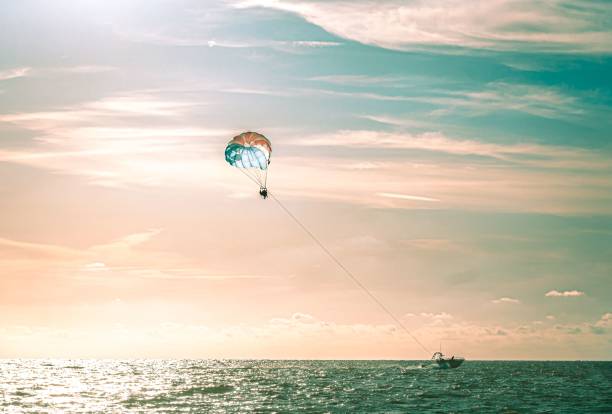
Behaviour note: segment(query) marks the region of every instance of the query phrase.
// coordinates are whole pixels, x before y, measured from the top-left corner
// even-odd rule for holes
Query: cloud
[[[451,138],[440,132],[413,133],[366,130],[342,130],[334,132],[295,137],[290,144],[308,147],[335,148],[325,153],[340,154],[342,158],[328,155],[319,161],[309,157],[309,167],[298,157],[283,159],[277,158],[277,166],[293,170],[296,176],[309,176],[308,181],[301,186],[284,187],[282,177],[276,188],[288,196],[323,197],[391,208],[455,208],[460,204],[464,208],[492,208],[512,211],[575,210],[581,205],[587,209],[597,208],[601,211],[612,211],[609,180],[602,180],[601,174],[612,171],[612,164],[606,154],[585,149],[530,143],[496,143],[479,140]],[[439,200],[435,202],[408,203],[401,195]],[[347,168],[359,165],[358,160],[374,167],[365,169]],[[585,186],[583,182],[590,182],[593,186]],[[395,196],[380,196],[381,192]]]
[[[415,100],[415,98],[398,95],[397,96],[380,94],[367,92],[347,92],[327,89],[307,88],[303,88],[285,89],[281,91],[277,90],[261,88],[233,87],[218,90],[222,92],[249,94],[275,96],[294,97],[321,96],[328,96],[371,100],[388,101],[394,101],[398,102]]]
[[[83,74],[93,74],[109,72],[118,70],[118,68],[114,66],[102,65],[78,65],[76,66],[57,67],[37,69],[33,72],[37,74],[54,73]]]
[[[612,163],[605,152],[536,143],[505,143],[450,137],[441,132],[390,132],[365,130],[342,130],[319,134],[283,133],[283,145],[293,150],[275,157],[274,170],[284,174],[275,176],[275,192],[282,198],[296,197],[350,203],[379,208],[429,208],[577,213],[610,212],[610,181],[602,178],[612,169]],[[164,92],[134,91],[41,112],[25,112],[0,115],[0,122],[32,131],[32,146],[0,149],[0,161],[81,177],[88,184],[108,187],[149,186],[183,188],[217,188],[235,196],[244,191],[240,183],[244,178],[224,166],[223,157],[211,146],[221,147],[235,131],[208,126],[193,118],[194,111],[207,103],[185,99],[165,99]],[[308,151],[295,147],[311,147]]]
[[[585,294],[584,292],[576,290],[564,291],[551,290],[544,295],[547,297],[575,297],[584,296]]]
[[[82,254],[80,251],[61,246],[51,245],[53,244],[36,243],[0,238],[0,257],[15,259],[42,260],[72,260],[80,258]]]
[[[327,47],[333,47],[342,45],[342,43],[338,42],[325,41],[303,40],[299,40],[295,41],[288,42],[293,46],[314,48]]]
[[[521,112],[540,117],[554,119],[570,116],[581,116],[585,111],[577,97],[568,95],[558,88],[516,83],[494,82],[489,84],[481,91],[457,91],[453,92],[447,91],[441,92],[447,96],[437,97],[423,97],[414,99],[423,102],[442,105],[447,111],[456,108],[468,111],[474,115],[481,115],[494,112],[509,111]]]
[[[584,154],[584,150],[563,147],[534,144],[498,144],[474,140],[458,139],[450,138],[440,132],[426,132],[417,134],[409,133],[376,131],[372,130],[341,130],[334,133],[315,135],[298,140],[294,143],[305,146],[338,146],[368,148],[376,149],[385,148],[431,151],[459,155],[475,155],[503,159],[509,159],[517,155],[535,155],[552,158],[563,157],[574,157],[580,154]]]
[[[249,48],[269,48],[276,49],[280,51],[289,51],[306,48],[308,49],[341,46],[343,42],[318,40],[271,40],[252,38],[235,40],[227,39],[222,39],[209,35],[194,35],[176,34],[172,32],[163,32],[158,30],[128,31],[121,29],[114,29],[115,34],[124,39],[132,42],[149,44],[161,46],[190,47],[206,46],[210,48],[244,49]],[[178,32],[182,30],[174,30]]]
[[[454,316],[446,312],[432,313],[434,312],[421,312],[417,314],[413,313],[407,313],[402,316],[412,320],[420,321],[421,326],[440,326],[447,325],[454,317]]]
[[[400,245],[405,245],[411,248],[420,249],[424,251],[428,251],[433,252],[437,254],[440,252],[462,252],[466,250],[465,247],[460,244],[448,239],[422,239],[413,239],[401,240],[399,241]]]
[[[213,279],[219,279],[234,275],[211,275],[209,270],[201,267],[197,261],[192,261],[174,252],[150,250],[153,244],[164,231],[161,229],[151,229],[124,235],[114,240],[91,246],[83,250],[83,255],[89,259],[83,266],[84,274],[78,273],[74,276],[83,280],[89,279],[92,270],[107,272],[106,278],[112,283],[111,276],[119,277],[125,281],[131,278],[144,279],[175,279],[196,279],[202,277]],[[240,275],[242,279],[246,275]],[[97,276],[93,276],[94,281]]]
[[[29,72],[30,74],[31,68],[29,67],[18,67],[20,68],[16,68],[4,70],[0,71],[0,81],[12,79],[27,76]]]
[[[243,273],[239,270],[219,270],[194,258],[172,251],[159,248],[159,236],[162,229],[152,229],[135,233],[127,234],[114,240],[76,249],[48,244],[26,242],[0,238],[0,271],[7,276],[0,280],[0,291],[13,292],[12,300],[16,300],[23,295],[24,286],[35,285],[41,292],[45,291],[45,301],[54,301],[60,299],[67,288],[87,290],[87,297],[94,301],[99,299],[98,293],[103,297],[105,288],[121,289],[126,286],[140,286],[148,290],[153,286],[162,286],[167,283],[180,283],[184,281],[211,283],[216,285],[244,281],[280,281],[289,279],[294,275],[281,275],[254,273],[248,273],[250,269]],[[91,291],[92,285],[102,288],[101,292]]]
[[[404,117],[393,116],[385,115],[361,115],[360,118],[366,119],[378,123],[387,125],[391,125],[395,127],[410,128],[435,128],[435,122],[430,121],[425,121],[420,118],[418,120],[408,116]]]
[[[473,116],[480,116],[492,113],[509,111],[525,113],[534,116],[551,119],[561,119],[569,117],[581,117],[594,109],[582,102],[579,96],[569,95],[560,88],[556,87],[517,83],[497,82],[487,83],[481,90],[463,90],[459,88],[431,89],[427,95],[416,95],[386,94],[357,91],[352,92],[323,89],[315,89],[301,90],[301,94],[318,94],[368,100],[398,102],[414,102],[437,106],[429,115],[437,117],[458,111]],[[408,126],[405,119],[383,115],[370,115],[371,119],[378,122],[401,126]],[[365,80],[361,79],[362,85],[366,85]],[[413,121],[412,126],[419,126]]]
[[[245,42],[217,39],[211,36],[199,36],[179,35],[158,30],[129,30],[114,28],[114,34],[121,38],[131,42],[157,45],[162,46],[173,46],[186,47],[201,46],[225,48],[247,48],[255,46],[252,42]]]
[[[608,331],[612,325],[612,313],[605,313],[596,323],[590,326],[591,332],[597,335],[605,335]]]
[[[116,122],[116,117],[151,116],[179,116],[185,110],[204,103],[185,102],[166,100],[149,93],[137,92],[129,92],[121,95],[115,95],[103,98],[95,101],[85,102],[78,105],[66,107],[53,111],[6,114],[0,115],[0,122],[11,122],[32,129],[37,129],[37,121],[61,122],[63,127],[69,122],[75,124],[93,123],[103,118]],[[49,128],[46,123],[41,128]]]
[[[455,139],[438,132],[416,134],[362,130],[336,132],[306,136],[302,134],[286,134],[285,146],[313,147],[313,151],[293,151],[297,155],[285,154],[275,157],[274,171],[282,171],[283,175],[275,175],[275,193],[284,199],[295,197],[349,203],[378,208],[444,208],[476,210],[529,211],[578,214],[611,211],[610,182],[601,178],[612,166],[606,155],[595,151],[537,144],[501,144],[468,139]],[[147,186],[156,187],[226,189],[229,196],[244,192],[243,177],[224,166],[222,158],[209,145],[223,146],[234,131],[206,128],[187,124],[175,126],[188,107],[147,101],[140,103],[114,98],[62,111],[2,115],[2,119],[37,133],[32,147],[0,150],[0,160],[64,174],[79,176],[88,184],[109,187]],[[158,125],[155,129],[147,125],[149,117],[154,118]],[[376,150],[364,157],[363,148]],[[323,151],[327,147],[336,147],[337,151]]]
[[[107,264],[112,261],[108,257],[118,255],[125,255],[127,252],[139,247],[157,236],[162,231],[159,229],[154,229],[127,235],[105,244],[96,245],[83,249],[79,249],[42,243],[36,243],[0,238],[0,255],[4,256],[6,260],[18,260],[22,258],[26,258],[33,261],[36,260],[54,261],[58,263],[72,263],[76,261],[83,262],[82,269],[91,270],[99,270],[108,268]]]
[[[93,262],[91,263],[86,263],[88,264],[84,265],[84,269],[88,271],[102,271],[106,269],[107,269],[105,263],[99,262]]]
[[[510,68],[518,71],[533,72],[554,72],[560,70],[560,67],[558,63],[553,63],[556,61],[546,61],[530,59],[529,57],[509,57],[500,63]]]
[[[446,320],[453,319],[452,315],[446,312],[434,313],[423,312],[419,314],[421,315],[419,316],[436,320]]]
[[[343,99],[389,102],[413,102],[436,107],[427,114],[433,119],[458,112],[472,116],[481,116],[493,113],[518,112],[549,119],[562,119],[584,117],[601,108],[585,103],[582,96],[569,94],[561,88],[557,87],[505,82],[491,82],[478,90],[467,90],[456,87],[441,89],[430,88],[426,94],[418,95],[413,94],[407,95],[396,92],[401,85],[393,81],[394,77],[378,77],[346,75],[334,75],[306,79],[358,88],[372,85],[387,86],[392,93],[378,93],[356,89],[350,91],[324,88],[283,88],[283,90],[261,87],[257,88],[235,86],[216,90],[221,92],[288,97],[299,97],[328,96]],[[434,120],[411,119],[415,114],[405,117],[391,116],[383,114],[356,114],[356,116],[377,122],[397,126],[422,128],[435,126]],[[412,81],[423,83],[420,78]],[[425,78],[424,82],[432,82]]]
[[[14,68],[0,71],[0,81],[17,78],[24,77],[44,76],[52,74],[58,74],[62,73],[71,74],[94,74],[108,72],[117,70],[118,68],[113,66],[97,65],[76,65],[78,66],[54,67],[43,67],[39,68],[25,67]]]
[[[194,166],[201,171],[212,168],[199,160],[199,153],[203,152],[205,144],[201,139],[231,136],[235,131],[223,129],[206,128],[184,122],[188,113],[204,103],[198,102],[169,100],[151,93],[131,92],[44,112],[26,112],[0,115],[0,123],[8,123],[35,132],[34,144],[28,147],[0,150],[0,161],[16,163],[63,173],[84,176],[93,184],[115,187],[131,184],[152,185],[170,181],[175,183],[188,176],[195,180],[195,175],[185,172]]]
[[[497,304],[505,304],[503,303],[512,304],[519,304],[521,303],[520,300],[508,297],[500,297],[502,298],[492,300],[492,303]]]
[[[316,318],[309,314],[301,313],[297,312],[299,313],[294,313],[291,318],[292,320],[304,323],[311,323],[316,321]]]
[[[458,48],[470,50],[515,51],[545,53],[610,53],[612,49],[612,31],[606,23],[612,15],[612,11],[604,1],[590,1],[583,5],[571,0],[555,0],[543,2],[530,2],[518,0],[477,1],[468,5],[462,0],[414,0],[409,2],[392,0],[355,2],[342,0],[320,2],[309,0],[245,0],[234,3],[237,8],[265,7],[294,13],[335,35],[362,43],[397,50],[412,50],[425,49],[445,52],[454,51]]]
[[[121,246],[126,248],[130,248],[141,245],[149,241],[161,233],[163,229],[151,229],[143,232],[131,234],[123,237],[115,241],[108,245],[113,247]]]
[[[220,92],[236,94],[258,95],[273,96],[286,97],[295,96],[295,93],[290,91],[277,90],[260,88],[249,88],[234,87],[230,88],[224,88],[219,90]]]
[[[405,200],[418,201],[435,202],[439,202],[440,200],[433,198],[421,196],[403,194],[389,193],[376,193],[376,195],[383,197],[399,199]]]
[[[329,75],[312,77],[308,78],[309,81],[313,81],[339,85],[362,86],[368,86],[372,85],[379,86],[392,86],[397,87],[399,83],[407,81],[415,81],[415,77],[398,76],[379,76],[357,75],[345,75]],[[416,77],[420,81],[429,78],[420,77]]]
[[[226,324],[221,326],[154,318],[150,323],[141,321],[142,309],[125,301],[114,299],[93,310],[115,323],[92,327],[91,320],[87,319],[82,328],[27,325],[6,325],[0,328],[4,340],[1,357],[43,356],[83,356],[111,357],[234,358],[273,358],[278,359],[339,358],[428,358],[406,332],[391,324],[345,322],[341,323],[321,318],[305,312],[297,311],[287,316],[278,316],[254,323]],[[444,313],[421,313],[417,319],[411,318],[413,335],[431,349],[437,349],[441,340],[445,354],[466,355],[470,359],[484,358],[498,359],[502,348],[504,358],[517,359],[533,358],[560,359],[575,358],[574,347],[567,347],[568,340],[581,349],[590,349],[590,357],[606,354],[609,344],[605,335],[609,327],[610,314],[603,315],[600,321],[550,326],[542,324],[499,324],[481,323],[454,318]],[[44,342],[46,347],[34,346]],[[123,323],[116,323],[118,315]]]
[[[250,275],[220,275],[202,274],[202,269],[195,268],[193,269],[166,269],[159,272],[148,269],[139,269],[125,269],[125,274],[134,277],[138,277],[143,279],[172,280],[176,281],[181,280],[204,280],[221,282],[231,280],[260,280],[281,279],[283,278],[278,276],[260,275],[256,274]]]

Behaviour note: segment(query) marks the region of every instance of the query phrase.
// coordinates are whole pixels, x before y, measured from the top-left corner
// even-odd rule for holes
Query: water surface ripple
[[[214,413],[271,413],[276,412],[335,413],[612,413],[612,362],[592,362],[468,361],[457,370],[442,370],[414,361],[281,361],[259,360],[20,360],[0,360],[0,413],[17,413],[67,412],[72,413],[172,413],[191,412]]]

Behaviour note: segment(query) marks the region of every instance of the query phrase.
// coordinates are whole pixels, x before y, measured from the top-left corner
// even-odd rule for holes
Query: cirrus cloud
[[[492,299],[492,303],[497,304],[505,304],[503,303],[512,304],[519,304],[521,303],[520,300],[514,298],[506,297],[501,297],[501,298],[493,300]]]
[[[575,297],[584,296],[585,294],[584,292],[576,290],[565,291],[551,290],[544,295],[547,297]]]
[[[0,81],[12,79],[27,76],[31,69],[30,67],[18,67],[20,68],[16,68],[4,70],[0,71]]]
[[[245,0],[235,3],[236,8],[262,7],[295,13],[312,23],[338,36],[366,44],[397,50],[431,49],[445,51],[458,48],[504,51],[550,52],[559,53],[610,53],[612,49],[612,31],[605,23],[612,14],[612,8],[604,2],[595,0],[583,2],[568,0],[555,0],[543,2],[534,2],[519,0],[474,1],[467,7],[465,2],[458,0],[423,0],[401,1],[394,0],[354,2],[341,0],[321,2],[309,0]]]

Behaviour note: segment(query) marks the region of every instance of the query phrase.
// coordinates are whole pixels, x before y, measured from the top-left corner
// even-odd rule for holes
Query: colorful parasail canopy
[[[257,181],[262,188],[266,188],[267,174],[267,170],[270,163],[270,159],[272,148],[270,141],[264,135],[254,132],[244,132],[234,137],[227,145],[225,152],[225,160],[232,166],[242,169],[254,169],[253,174],[247,174],[248,176]]]
[[[264,136],[255,132],[245,132],[231,139],[225,150],[225,159],[231,165],[240,168],[256,168],[262,170],[266,170],[270,162],[270,157],[272,150],[270,141]]]

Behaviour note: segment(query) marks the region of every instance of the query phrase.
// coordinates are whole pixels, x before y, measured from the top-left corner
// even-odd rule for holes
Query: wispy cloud
[[[494,113],[517,112],[539,117],[553,119],[581,118],[599,108],[585,102],[583,94],[572,94],[557,87],[518,83],[490,82],[477,89],[462,89],[458,87],[449,87],[441,88],[429,86],[417,93],[413,91],[407,93],[398,86],[391,88],[393,77],[344,76],[327,76],[308,79],[342,86],[342,90],[322,87],[293,88],[289,87],[281,90],[268,87],[235,86],[216,89],[221,92],[287,97],[328,97],[343,99],[397,103],[407,102],[435,107],[428,113],[431,119],[458,112],[471,116],[482,116]],[[410,120],[396,116],[367,114],[358,116],[388,125],[421,127],[432,125],[434,121],[421,120]],[[369,87],[380,82],[388,82],[387,94],[384,89],[380,92],[372,92]]]
[[[572,53],[610,53],[612,49],[612,31],[605,23],[612,13],[606,2],[592,1],[586,7],[569,0],[556,0],[544,2],[527,2],[519,0],[478,1],[467,8],[465,2],[457,0],[445,0],[402,2],[388,0],[375,2],[348,2],[339,0],[322,2],[307,0],[292,1],[282,0],[243,0],[235,3],[235,8],[266,7],[296,13],[308,21],[338,36],[359,42],[391,49],[408,50],[423,48],[448,52],[451,48],[484,49],[499,51],[514,51]]]
[[[11,123],[30,129],[45,130],[70,126],[81,126],[99,123],[103,120],[118,123],[121,117],[148,116],[178,116],[186,109],[204,103],[183,102],[166,100],[150,94],[136,92],[102,98],[103,99],[57,109],[52,111],[0,114],[0,122]]]
[[[346,99],[387,102],[425,104],[435,108],[429,113],[433,118],[457,112],[472,116],[481,116],[493,113],[517,112],[539,117],[553,119],[580,118],[599,108],[584,102],[585,94],[571,93],[557,87],[520,83],[498,82],[490,82],[476,89],[466,89],[459,86],[441,88],[433,84],[431,80],[424,80],[430,84],[419,83],[422,90],[406,92],[399,83],[394,86],[393,77],[347,76],[326,76],[308,79],[342,86],[342,90],[322,87],[316,88],[286,88],[281,92],[266,88],[232,88],[247,93],[283,96],[325,96]],[[360,115],[378,122],[406,126],[406,120],[395,116],[375,115]],[[390,87],[373,93],[369,87],[374,85]],[[411,125],[418,126],[414,121]]]
[[[146,279],[184,280],[194,280],[217,281],[244,280],[270,280],[281,279],[281,277],[276,276],[253,274],[230,274],[218,275],[202,274],[202,269],[193,269],[194,274],[184,274],[189,269],[180,269],[180,271],[170,269],[158,274],[154,273],[149,270],[145,271],[142,277]]]
[[[119,68],[115,66],[101,65],[79,65],[75,66],[70,66],[47,68],[42,68],[34,70],[34,74],[49,73],[56,73],[79,74],[93,74],[109,72],[115,71],[119,69]]]
[[[528,57],[523,57],[519,58],[515,57],[509,57],[500,62],[504,65],[510,68],[518,71],[531,72],[554,72],[560,70],[559,64],[552,63],[552,61],[535,60]]]
[[[290,193],[311,194],[321,196],[333,187],[335,198],[357,198],[366,204],[376,204],[394,208],[448,208],[458,202],[463,205],[494,205],[502,209],[530,209],[537,205],[546,209],[581,205],[602,208],[608,212],[612,206],[609,197],[610,182],[601,179],[601,174],[612,170],[612,164],[606,155],[598,152],[559,146],[535,144],[506,144],[485,142],[480,140],[453,139],[437,131],[419,134],[363,130],[342,130],[334,133],[314,135],[296,138],[291,144],[312,147],[333,147],[346,157],[352,154],[355,158],[334,165],[333,172],[329,161],[323,161],[308,172],[301,166],[304,162],[296,160],[283,168],[301,170],[300,174],[309,177],[308,183],[318,183],[312,188],[299,190],[293,185]],[[364,148],[375,150],[362,160],[375,168],[355,169],[355,164]],[[438,200],[434,202],[409,203],[398,194]],[[583,179],[588,181],[593,185],[585,188]],[[397,196],[381,196],[380,192]]]
[[[0,238],[0,257],[9,257],[13,259],[19,258],[33,260],[62,259],[68,259],[73,260],[82,257],[82,253],[78,250],[65,247],[48,244],[27,242],[2,238]]]
[[[450,314],[446,312],[435,313],[427,312],[422,312],[419,314],[422,318],[423,317],[435,320],[448,320],[453,319],[453,315]]]
[[[206,128],[196,125],[183,123],[185,114],[203,103],[199,102],[167,100],[150,94],[132,93],[107,98],[46,112],[28,112],[0,115],[0,123],[8,123],[36,132],[33,146],[25,148],[0,150],[0,161],[19,163],[60,172],[85,176],[93,183],[108,186],[121,186],[131,182],[149,186],[167,180],[174,181],[188,169],[198,164],[194,147],[200,147],[204,144],[197,138],[217,138],[231,135],[234,131],[224,129]],[[201,169],[209,168],[205,164],[199,163]],[[156,127],[151,127],[152,121]]]
[[[259,88],[233,87],[231,88],[223,88],[218,90],[221,92],[235,94],[258,95],[270,96],[287,97],[296,96],[296,91],[289,91]]]
[[[397,199],[406,200],[416,201],[437,202],[441,200],[439,200],[434,198],[422,196],[410,195],[406,194],[388,193],[376,193],[378,196]]]
[[[417,129],[421,128],[426,129],[432,129],[436,124],[431,120],[423,120],[423,117],[406,116],[406,117],[383,115],[361,115],[360,118],[365,119],[381,124],[390,125],[395,127],[408,128],[413,128]]]
[[[464,251],[465,249],[461,244],[448,239],[431,239],[433,238],[426,239],[420,238],[422,239],[413,239],[401,240],[399,244],[409,246],[410,248],[419,249],[425,251],[439,252]]]
[[[281,279],[281,276],[251,273],[212,272],[207,268],[179,254],[165,251],[148,251],[147,244],[155,240],[162,233],[162,229],[151,229],[135,233],[125,235],[114,240],[79,249],[41,243],[36,243],[0,238],[0,255],[3,259],[3,270],[12,263],[18,266],[11,269],[24,268],[33,269],[38,277],[59,267],[67,270],[61,276],[85,281],[89,280],[100,281],[106,279],[110,284],[114,283],[113,277],[120,277],[123,281],[129,278],[159,280],[184,280],[223,281],[255,279],[261,280],[270,279]]]
[[[220,38],[210,35],[182,35],[159,31],[128,31],[121,29],[115,29],[115,34],[124,39],[133,42],[150,44],[162,46],[189,47],[206,46],[210,48],[244,49],[249,48],[269,48],[287,51],[291,51],[291,49],[306,49],[342,46],[343,42],[318,40],[271,40],[255,38],[233,40]]]
[[[30,67],[18,67],[20,68],[15,68],[11,69],[3,70],[0,71],[0,81],[12,79],[27,76],[31,69]]]
[[[515,155],[535,155],[551,157],[572,157],[584,151],[570,148],[550,146],[535,144],[497,144],[474,140],[452,139],[440,132],[427,132],[419,134],[387,132],[370,130],[341,130],[331,134],[316,135],[298,140],[297,144],[307,146],[340,146],[368,148],[389,148],[430,151],[461,155],[475,155],[503,159],[507,159]]]
[[[313,81],[332,84],[356,86],[366,86],[370,85],[381,86],[398,86],[398,83],[404,83],[411,80],[415,82],[415,77],[410,77],[393,75],[381,76],[355,75],[326,75],[322,76],[319,76],[308,78],[309,81]],[[416,78],[421,82],[427,78],[420,77]]]
[[[519,304],[521,303],[520,300],[514,298],[506,297],[502,297],[497,299],[492,300],[492,303],[497,304],[505,304],[503,303],[512,304]]]
[[[325,41],[311,40],[298,40],[289,42],[287,42],[294,46],[303,47],[319,48],[322,47],[331,47],[340,46],[343,44],[340,42]]]
[[[558,88],[527,84],[499,82],[487,83],[481,90],[441,89],[429,89],[427,95],[384,94],[360,91],[343,91],[320,89],[311,89],[309,94],[321,94],[333,96],[377,101],[422,103],[439,107],[440,108],[432,111],[431,115],[444,115],[457,111],[462,111],[473,116],[480,116],[497,112],[519,112],[540,117],[554,119],[568,118],[568,116],[577,117],[584,115],[589,108],[581,101],[579,96],[571,95]],[[376,121],[392,124],[402,124],[395,118],[384,118],[379,116]]]
[[[274,180],[276,193],[282,196],[311,198],[389,208],[454,208],[560,212],[610,212],[609,181],[601,179],[602,173],[612,170],[612,163],[607,156],[596,151],[535,143],[505,144],[472,139],[452,138],[435,131],[418,133],[365,130],[341,130],[329,133],[310,135],[289,133],[283,142],[285,146],[312,147],[304,154],[274,158],[274,170],[285,172]],[[35,132],[34,145],[28,148],[8,148],[0,151],[0,160],[83,177],[88,183],[110,187],[135,185],[227,188],[230,195],[239,192],[217,152],[208,157],[209,141],[221,146],[234,131],[200,126],[190,121],[193,109],[206,103],[196,101],[167,99],[152,92],[132,92],[44,112],[26,112],[0,115],[0,122],[7,123]],[[347,158],[321,154],[325,147],[334,147],[352,156]],[[419,161],[404,160],[398,155],[412,153],[419,156]],[[265,90],[233,90],[237,93],[274,92]],[[362,149],[376,150],[364,159]],[[309,177],[297,181],[293,177]]]
[[[427,132],[418,134],[364,130],[340,130],[332,133],[309,135],[288,133],[282,145],[313,148],[301,155],[285,155],[274,158],[273,171],[284,171],[275,180],[275,192],[281,196],[332,200],[339,202],[389,208],[455,208],[487,210],[566,212],[610,212],[609,182],[601,179],[601,174],[612,169],[611,162],[606,156],[595,151],[537,144],[505,144],[485,142],[480,140],[451,138],[439,132]],[[0,115],[0,122],[9,123],[35,132],[34,147],[0,150],[0,160],[83,177],[90,184],[112,187],[124,187],[128,185],[227,188],[229,194],[239,194],[238,181],[233,182],[234,171],[228,171],[217,151],[209,153],[211,141],[221,147],[234,131],[192,125],[187,114],[193,111],[194,102],[163,99],[153,94],[132,93],[110,97],[48,112],[28,112]],[[334,147],[353,156],[336,157],[321,148]],[[419,154],[419,162],[399,157],[401,152]],[[377,150],[364,158],[359,149]],[[395,154],[391,159],[380,150]],[[567,174],[568,167],[577,170]],[[154,120],[156,128],[149,126]]]
[[[218,39],[213,36],[181,35],[166,32],[159,30],[126,30],[122,28],[114,28],[114,34],[121,38],[132,42],[158,45],[163,46],[201,46],[225,48],[247,48],[255,46],[252,42],[247,42]]]
[[[118,69],[116,66],[96,65],[77,65],[75,66],[41,67],[22,67],[4,70],[0,70],[0,81],[16,78],[25,77],[36,77],[60,74],[94,74],[114,71]]]
[[[584,292],[576,290],[564,291],[551,290],[544,295],[547,297],[575,297],[584,296],[585,294]]]
[[[414,99],[424,102],[438,104],[447,109],[459,108],[467,110],[476,115],[481,115],[499,111],[514,111],[547,118],[560,118],[570,116],[578,116],[584,114],[584,109],[576,96],[569,95],[557,88],[515,83],[496,82],[488,84],[484,91],[458,91],[454,92],[446,91],[441,92],[447,96],[418,97]]]

